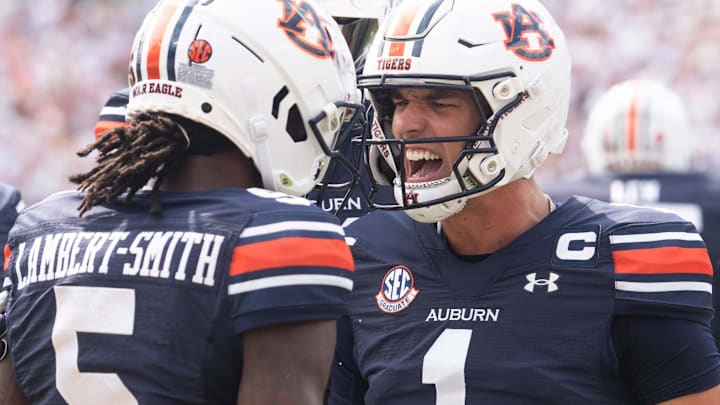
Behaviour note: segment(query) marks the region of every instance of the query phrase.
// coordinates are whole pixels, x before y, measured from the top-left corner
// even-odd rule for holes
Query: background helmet
[[[300,196],[312,189],[327,169],[330,152],[349,102],[359,102],[352,56],[334,19],[314,0],[272,0],[253,2],[252,6],[236,1],[197,1],[162,0],[147,16],[134,41],[129,74],[131,90],[127,113],[130,119],[140,112],[158,112],[178,115],[213,128],[228,138],[247,156],[252,159],[261,175],[265,188]]]
[[[377,206],[377,208],[405,208],[410,216],[419,221],[434,222],[459,212],[470,197],[491,191],[517,179],[530,177],[550,153],[561,153],[567,138],[565,126],[569,104],[571,60],[563,33],[542,4],[536,0],[405,0],[393,10],[369,52],[363,75],[359,77],[359,87],[369,89],[370,98],[377,113],[371,134],[368,162],[378,183],[394,184],[397,206]],[[392,134],[393,107],[388,94],[393,87],[439,87],[471,91],[477,107],[485,122],[474,136],[462,137],[466,147],[453,165],[453,174],[448,178],[425,183],[408,183],[399,169],[403,167],[405,146],[411,143],[425,143],[427,139],[399,140]],[[381,155],[395,174],[395,179],[388,178],[374,162]]]
[[[625,81],[614,86],[601,96],[592,108],[583,137],[582,148],[590,172],[595,173],[606,171],[623,173],[668,171],[673,172],[686,172],[691,170],[695,145],[693,134],[689,129],[685,105],[677,94],[661,83],[653,80],[638,79]]]
[[[353,56],[357,72],[362,71],[370,45],[380,26],[394,5],[400,2],[400,0],[319,0],[322,5],[335,19],[339,25]]]

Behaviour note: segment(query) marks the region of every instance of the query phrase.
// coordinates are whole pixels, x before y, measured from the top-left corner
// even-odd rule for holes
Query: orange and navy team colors
[[[330,404],[422,404],[445,403],[526,405],[556,403],[607,404],[652,404],[708,389],[720,384],[720,359],[708,324],[712,315],[712,269],[704,243],[693,225],[673,214],[646,208],[614,205],[583,197],[573,197],[509,245],[487,256],[459,256],[453,253],[436,225],[415,222],[401,212],[372,212],[345,228],[356,264],[348,317],[339,321],[337,356],[331,376]]]
[[[11,228],[14,223],[19,211],[23,208],[23,205],[20,193],[17,189],[8,185],[0,183],[0,247],[6,246],[7,236]]]
[[[30,403],[45,404],[85,403],[188,404],[235,404],[242,368],[242,332],[271,325],[339,318],[346,310],[346,303],[352,284],[353,259],[337,219],[303,199],[259,189],[224,189],[200,192],[161,192],[163,211],[161,218],[150,215],[150,193],[140,192],[131,203],[96,207],[79,219],[76,211],[81,198],[74,192],[59,193],[23,211],[11,232],[8,244],[11,255],[5,267],[5,287],[11,292],[8,307],[9,342],[19,383]]]
[[[129,100],[129,89],[126,88],[112,93],[101,110],[100,115],[95,127],[94,133],[96,140],[102,134],[108,130],[123,126],[129,126],[130,124],[125,121],[127,105]]]
[[[564,201],[576,194],[587,196],[605,201],[661,208],[675,212],[692,222],[701,235],[706,245],[713,267],[713,306],[717,315],[720,310],[720,203],[720,179],[707,173],[695,172],[691,173],[606,173],[568,178],[546,184],[540,184],[546,193],[559,201]],[[720,342],[720,316],[716,315],[712,321],[712,328],[716,341]],[[665,268],[673,262],[662,263]]]

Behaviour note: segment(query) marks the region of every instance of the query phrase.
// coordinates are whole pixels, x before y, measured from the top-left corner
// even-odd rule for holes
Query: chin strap
[[[546,197],[548,201],[549,209],[549,213],[552,213],[557,207],[557,206],[554,201],[553,201],[549,195],[545,194]]]

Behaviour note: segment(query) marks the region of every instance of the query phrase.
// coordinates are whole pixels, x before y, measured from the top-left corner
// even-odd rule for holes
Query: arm
[[[0,361],[0,403],[6,405],[25,405],[27,404],[19,387],[16,381],[12,363],[9,359]]]
[[[316,405],[322,404],[325,387],[327,383],[335,345],[336,335],[335,319],[259,328],[243,333],[243,367],[237,405],[275,405],[283,404]]]
[[[614,345],[618,352],[621,367],[637,398],[643,403],[679,405],[703,405],[720,404],[720,358],[708,325],[688,320],[638,316],[616,318],[612,326]]]
[[[364,405],[364,397],[368,387],[367,383],[362,376],[355,360],[354,353],[354,339],[351,320],[346,316],[337,320],[337,342],[333,364],[331,370],[329,388],[328,405]]]
[[[716,386],[713,388],[703,392],[684,396],[660,403],[659,405],[711,405],[720,404],[720,386]]]
[[[5,358],[8,350],[6,335],[6,319],[3,312],[0,316],[0,404],[9,405],[26,405],[27,403],[17,383],[11,360]]]

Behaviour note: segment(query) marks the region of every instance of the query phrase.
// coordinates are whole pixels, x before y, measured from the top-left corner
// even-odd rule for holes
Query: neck
[[[476,255],[489,254],[504,247],[537,224],[550,213],[550,208],[548,198],[539,188],[533,179],[520,179],[513,182],[489,193],[470,199],[467,205],[461,212],[442,221],[442,229],[451,247],[456,254],[463,255]]]
[[[239,188],[262,187],[261,177],[251,160],[239,151],[235,150],[229,152],[219,153],[208,156],[187,155],[183,161],[168,174],[160,189],[170,191],[201,191],[222,188]]]

